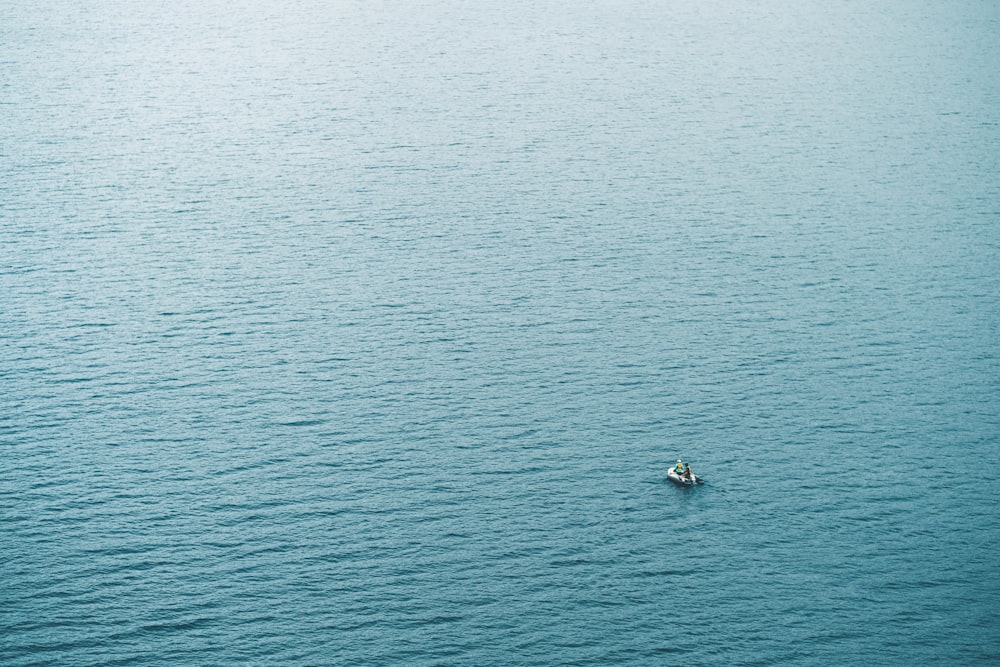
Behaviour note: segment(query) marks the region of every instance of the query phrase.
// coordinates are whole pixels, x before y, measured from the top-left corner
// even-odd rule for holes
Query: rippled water
[[[281,2],[75,3],[47,0],[8,4],[0,20],[0,664],[525,664],[993,664],[999,660],[1000,307],[1000,14],[993,3],[591,2]],[[703,488],[674,489],[663,472],[680,455],[709,480]]]

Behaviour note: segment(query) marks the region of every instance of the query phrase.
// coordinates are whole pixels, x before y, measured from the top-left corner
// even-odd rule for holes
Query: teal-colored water
[[[52,0],[9,4],[0,13],[0,657],[3,665],[598,665],[996,664],[999,660],[1000,326],[1000,13],[993,3],[593,2],[284,2],[74,3]],[[664,472],[680,456],[709,481],[695,490],[670,486]]]

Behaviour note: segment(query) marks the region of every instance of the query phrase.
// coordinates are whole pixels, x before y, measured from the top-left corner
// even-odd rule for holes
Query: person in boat
[[[693,474],[690,465],[691,464],[687,464],[685,469],[681,476],[685,477],[687,479],[691,479],[693,478]]]
[[[675,470],[678,474],[682,474],[684,469],[684,466],[680,458],[679,460],[678,458]]]

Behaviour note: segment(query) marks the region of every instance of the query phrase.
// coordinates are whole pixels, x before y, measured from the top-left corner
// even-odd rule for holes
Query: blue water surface
[[[925,665],[1000,663],[1000,228],[1000,12],[994,2],[576,2],[261,2],[88,3],[16,0],[0,10],[0,657],[2,665]],[[692,490],[671,487],[664,472],[680,456],[709,482]]]

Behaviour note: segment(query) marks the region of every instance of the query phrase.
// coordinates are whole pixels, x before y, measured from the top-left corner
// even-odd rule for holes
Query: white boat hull
[[[696,475],[692,474],[689,478],[678,473],[675,468],[671,468],[667,474],[668,479],[679,486],[692,486],[696,484],[703,484],[703,480]]]

